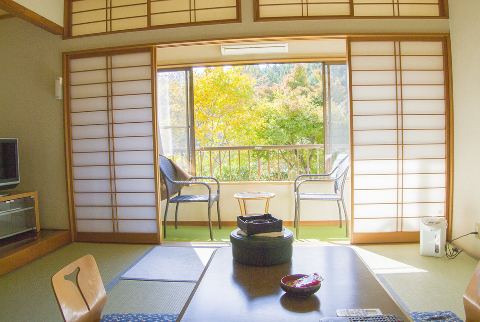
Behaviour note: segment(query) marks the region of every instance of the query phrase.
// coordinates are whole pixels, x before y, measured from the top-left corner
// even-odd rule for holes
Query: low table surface
[[[383,314],[397,314],[407,321],[412,321],[405,312],[389,294],[353,249],[345,246],[294,246],[292,260],[284,264],[266,267],[247,266],[233,261],[231,247],[219,248],[214,254],[203,275],[181,313],[177,321],[266,321],[289,321],[317,321],[324,317],[335,317],[337,309],[362,309],[379,308]],[[310,297],[302,299],[288,295],[280,288],[280,281],[283,276],[294,274],[308,274],[318,272],[324,279],[320,290]]]
[[[240,199],[252,199],[250,200],[257,199],[267,199],[275,197],[275,194],[271,192],[243,192],[239,193],[236,193],[234,196],[235,198]]]

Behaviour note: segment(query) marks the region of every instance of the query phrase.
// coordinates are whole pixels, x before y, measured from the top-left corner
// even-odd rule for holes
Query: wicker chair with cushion
[[[295,217],[294,221],[296,229],[296,238],[299,239],[300,208],[300,200],[334,201],[337,201],[339,212],[340,227],[342,227],[341,205],[342,204],[346,223],[346,234],[348,237],[348,217],[343,196],[344,186],[349,167],[349,159],[348,155],[341,158],[336,167],[328,174],[306,174],[297,176],[294,182],[295,212]],[[300,187],[304,184],[322,183],[324,182],[333,182],[333,193],[327,193],[315,192],[313,193],[300,193]]]
[[[214,202],[217,202],[217,211],[219,228],[221,229],[220,207],[219,206],[220,186],[219,182],[216,178],[210,177],[193,177],[186,174],[172,161],[164,156],[159,156],[159,163],[162,176],[162,185],[166,187],[166,192],[162,199],[166,199],[167,203],[166,204],[163,225],[163,236],[166,237],[166,221],[169,205],[171,203],[176,203],[175,218],[175,227],[177,230],[177,224],[178,208],[180,203],[193,202],[203,202],[207,203],[210,234],[210,239],[213,240],[211,213],[211,208]],[[204,185],[208,190],[208,194],[202,195],[181,195],[182,187],[189,185]],[[216,181],[217,189],[214,195],[210,186],[206,181],[199,181],[199,179],[204,179]]]

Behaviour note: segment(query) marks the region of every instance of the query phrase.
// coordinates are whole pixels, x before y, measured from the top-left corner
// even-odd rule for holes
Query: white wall
[[[314,39],[311,37],[307,40],[291,39],[282,39],[282,42],[288,42],[288,53],[274,54],[264,55],[266,54],[256,54],[223,56],[221,53],[221,44],[207,44],[195,45],[158,47],[157,52],[159,68],[167,68],[170,66],[189,64],[202,64],[215,62],[235,62],[247,60],[253,61],[257,60],[274,59],[313,59],[317,60],[326,59],[337,59],[345,61],[347,56],[346,49],[346,39]],[[248,43],[250,41],[244,40]]]
[[[453,238],[475,231],[475,223],[480,221],[480,128],[480,17],[480,0],[449,0],[452,53],[454,116],[454,189],[453,212]],[[476,239],[473,234],[457,240],[456,244],[480,258],[480,239]]]
[[[46,31],[18,18],[10,18],[0,20],[0,137],[15,137],[19,139],[20,181],[17,191],[38,191],[40,219],[40,228],[57,229],[69,229],[69,221],[67,208],[63,116],[63,102],[54,98],[54,78],[62,75],[62,57],[60,49],[61,36],[55,36]]]
[[[64,12],[64,0],[15,0],[15,2],[23,6],[45,18],[57,24],[58,25],[63,27],[64,23],[64,18],[63,20]]]

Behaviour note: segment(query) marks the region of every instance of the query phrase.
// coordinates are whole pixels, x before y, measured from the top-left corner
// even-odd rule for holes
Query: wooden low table
[[[232,250],[229,246],[221,248],[216,251],[182,311],[177,321],[205,321],[214,322],[235,321],[242,322],[246,321],[285,322],[299,321],[306,322],[317,322],[324,317],[335,317],[337,309],[363,309],[378,308],[385,314],[397,314],[405,321],[412,321],[408,315],[390,295],[362,260],[352,248],[344,246],[295,246],[293,250],[292,260],[284,264],[266,267],[248,266],[235,262],[232,257]],[[284,293],[279,284],[282,277],[287,275],[318,272],[324,279],[318,292],[307,298],[297,298]]]

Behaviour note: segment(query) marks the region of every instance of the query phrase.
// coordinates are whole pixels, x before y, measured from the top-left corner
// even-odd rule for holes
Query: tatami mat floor
[[[0,321],[6,321],[10,322],[21,321],[61,322],[63,319],[59,310],[51,285],[51,277],[60,269],[77,259],[87,254],[92,254],[96,260],[104,284],[106,284],[127,268],[149,249],[151,245],[102,244],[87,243],[73,243],[38,259],[12,272],[0,277]]]
[[[355,247],[379,278],[404,307],[408,311],[452,311],[464,320],[462,296],[479,261],[463,253],[454,259],[419,256],[419,244],[403,244],[401,245],[376,245]],[[92,254],[96,260],[105,285],[113,280],[146,252],[153,245],[96,244],[90,243],[72,243],[0,278],[0,321],[46,321],[61,322],[62,318],[50,284],[50,278],[57,271],[69,263],[86,254]],[[194,287],[194,283],[129,281],[121,280],[107,294],[107,303],[103,313],[179,313]],[[300,240],[294,243],[295,247],[315,245],[343,245],[349,247],[345,241],[328,242]],[[218,242],[193,243],[194,245],[227,246],[229,244]],[[192,243],[174,242],[165,241],[164,245],[192,245]]]
[[[479,261],[465,253],[461,253],[454,259],[431,257],[419,255],[419,244],[403,244],[401,245],[381,245],[361,246],[356,249],[371,268],[387,286],[392,292],[397,295],[406,309],[410,311],[453,311],[460,319],[465,320],[463,304],[463,295],[477,265]]]
[[[179,314],[195,286],[195,283],[189,282],[168,282],[146,281],[122,280],[106,294],[108,299],[103,311],[104,314],[113,313],[166,313]]]

